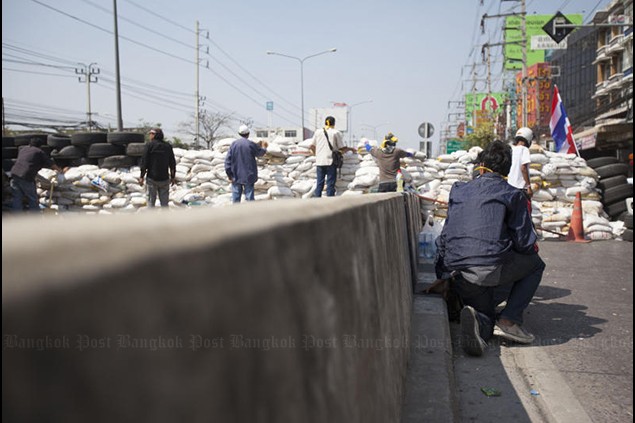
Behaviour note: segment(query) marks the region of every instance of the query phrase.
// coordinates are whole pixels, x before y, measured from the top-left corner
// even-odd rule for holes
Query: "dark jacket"
[[[493,266],[503,264],[511,253],[532,254],[537,252],[536,243],[537,239],[528,206],[528,201],[522,192],[507,183],[499,174],[487,173],[469,182],[457,182],[453,185],[450,193],[447,218],[441,234],[437,241],[440,264],[447,270],[461,270],[477,266]]]
[[[152,140],[146,144],[141,161],[141,177],[146,176],[155,181],[165,181],[176,176],[176,162],[172,146],[168,142],[157,140]]]
[[[36,176],[40,169],[46,167],[50,168],[55,164],[44,151],[37,147],[30,145],[20,148],[16,161],[11,169],[11,175],[25,180],[34,182]]]
[[[225,170],[228,177],[232,179],[234,183],[245,185],[252,185],[258,180],[256,157],[264,155],[266,150],[250,140],[243,137],[234,141],[231,145],[225,159]]]

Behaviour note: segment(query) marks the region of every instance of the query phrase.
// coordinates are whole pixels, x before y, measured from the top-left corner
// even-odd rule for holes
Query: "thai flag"
[[[551,110],[550,125],[551,134],[556,144],[556,152],[561,153],[575,153],[579,155],[573,136],[572,129],[559,93],[557,86],[554,85],[554,91]]]

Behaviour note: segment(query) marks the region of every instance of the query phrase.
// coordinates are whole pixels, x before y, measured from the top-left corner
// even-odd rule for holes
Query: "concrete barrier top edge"
[[[303,200],[284,200],[248,203],[230,207],[168,210],[155,209],[144,213],[104,215],[39,216],[3,217],[2,246],[2,287],[3,303],[18,295],[24,294],[25,289],[36,289],[47,283],[59,283],[86,272],[94,272],[133,260],[138,260],[175,249],[195,248],[202,245],[213,245],[229,238],[246,235],[338,213],[348,209],[396,198],[398,194],[375,194]],[[60,256],[73,257],[73,266],[68,266],[68,260],[60,260]]]

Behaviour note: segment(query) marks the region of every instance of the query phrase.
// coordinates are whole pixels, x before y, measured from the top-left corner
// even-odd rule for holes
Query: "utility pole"
[[[96,76],[95,76],[93,80],[93,76],[100,73],[100,69],[94,66],[98,63],[93,62],[88,65],[81,63],[82,67],[81,69],[75,69],[75,73],[80,75],[78,79],[80,83],[85,82],[87,87],[87,122],[88,132],[91,132],[93,125],[91,109],[91,99],[90,86],[91,82],[96,83],[98,80]]]
[[[521,41],[520,39],[522,56],[521,61],[522,61],[521,82],[521,101],[522,107],[521,126],[526,126],[527,118],[527,89],[526,85],[527,71],[527,53],[526,14],[526,0],[520,0],[521,4],[520,21],[521,19]],[[493,18],[520,15],[517,13],[504,13],[506,14],[490,15],[484,14],[481,20],[481,28],[483,34],[484,32],[484,21],[488,18]]]
[[[199,144],[200,116],[199,117],[200,110],[199,97],[199,65],[200,61],[199,52],[200,45],[199,44],[199,22],[197,19],[196,24],[195,32],[196,36],[196,61],[195,59],[196,67],[196,71],[195,75],[196,79],[195,100],[195,125],[196,129],[195,134],[195,147],[198,148]]]
[[[119,132],[123,131],[122,109],[121,102],[121,93],[120,70],[119,56],[118,35],[118,28],[117,5],[117,0],[113,0],[114,29],[115,43],[115,57],[116,87],[117,116],[117,129]]]
[[[195,47],[196,52],[195,65],[196,63],[195,82],[196,85],[195,90],[195,142],[196,149],[200,147],[200,110],[203,104],[204,97],[201,97],[199,87],[200,87],[199,70],[201,60],[200,57],[200,42],[199,44],[200,30],[199,22],[197,19],[195,29],[196,42]],[[207,47],[207,54],[209,54],[209,47]],[[209,40],[209,31],[206,36]]]
[[[527,51],[526,16],[526,0],[521,0],[521,39],[522,63],[521,86],[522,108],[522,119],[521,126],[525,127],[527,123]]]

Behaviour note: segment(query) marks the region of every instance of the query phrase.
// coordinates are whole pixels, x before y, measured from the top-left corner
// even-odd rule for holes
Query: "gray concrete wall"
[[[399,422],[407,362],[412,300],[414,237],[420,226],[418,200],[398,194],[378,194],[365,196],[253,203],[219,209],[197,209],[140,213],[130,215],[3,218],[2,252],[3,336],[2,415],[9,421],[111,422],[115,421],[192,422]]]

